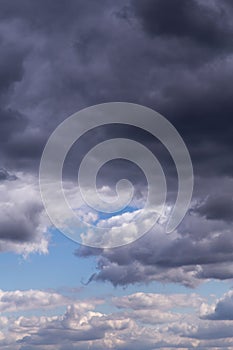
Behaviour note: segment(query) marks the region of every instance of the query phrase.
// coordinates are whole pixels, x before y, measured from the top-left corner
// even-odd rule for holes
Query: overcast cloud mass
[[[56,290],[30,289],[20,290],[16,284],[12,291],[0,290],[0,343],[3,350],[140,349],[233,349],[233,294],[231,289],[220,296],[214,289],[206,297],[196,290],[210,281],[218,283],[233,283],[233,164],[232,160],[233,142],[233,2],[229,0],[100,0],[56,0],[24,0],[16,1],[0,0],[0,248],[3,266],[7,254],[17,254],[27,259],[35,252],[41,259],[50,254],[52,225],[49,221],[40,198],[38,183],[39,164],[43,149],[50,134],[67,117],[83,108],[99,103],[118,101],[137,103],[151,108],[162,114],[175,126],[187,145],[193,162],[195,184],[191,206],[182,223],[170,236],[166,234],[163,220],[159,221],[150,232],[132,244],[113,249],[98,249],[76,245],[73,254],[83,265],[95,260],[96,264],[86,278],[87,285],[102,285],[107,291],[109,284],[126,291],[119,296],[80,299],[77,292],[74,297]],[[167,211],[174,205],[177,189],[177,178],[174,164],[166,149],[148,133],[135,128],[110,125],[88,132],[70,150],[64,168],[64,182],[70,201],[75,203],[75,188],[78,165],[87,151],[100,142],[113,137],[126,137],[139,141],[150,149],[160,160],[168,181]],[[122,160],[115,160],[102,168],[97,180],[100,191],[111,197],[118,179],[129,178],[135,186],[134,206],[140,207],[146,188],[145,178],[137,167]],[[98,220],[98,225],[117,226],[123,235],[125,212],[115,217],[98,217],[86,208],[80,208],[79,214],[91,222]],[[142,288],[157,282],[163,284],[191,288],[191,294],[137,292],[138,285]],[[127,288],[134,288],[133,292],[127,292]]]

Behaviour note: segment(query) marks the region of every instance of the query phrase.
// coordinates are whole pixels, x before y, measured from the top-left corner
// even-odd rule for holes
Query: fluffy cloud
[[[105,304],[116,305],[120,310],[107,313],[101,311],[101,304],[105,301],[70,299],[56,292],[49,292],[33,290],[28,291],[1,292],[1,306],[3,298],[7,298],[6,303],[11,300],[14,308],[8,309],[8,313],[19,310],[23,313],[30,308],[40,310],[41,316],[23,315],[19,317],[8,314],[0,317],[1,330],[0,343],[2,349],[24,350],[41,349],[51,350],[55,348],[61,350],[70,349],[115,349],[120,350],[143,349],[148,350],[166,348],[190,349],[195,348],[199,349],[220,347],[224,349],[231,345],[232,340],[231,321],[219,321],[218,325],[215,321],[201,320],[198,315],[200,306],[208,301],[196,293],[189,296],[182,294],[171,294],[165,295],[149,293],[137,293],[116,298],[105,302]],[[49,306],[49,301],[52,308],[62,305],[66,305],[66,312],[58,314],[55,310],[53,315],[48,316],[46,311]],[[98,304],[98,312],[96,309]]]
[[[18,311],[24,310],[30,310],[44,308],[42,309],[48,308],[52,308],[58,306],[67,304],[67,299],[61,295],[55,292],[49,292],[36,290],[32,290],[22,291],[18,290],[10,292],[11,291],[4,291],[0,290],[0,312],[2,313]]]
[[[153,293],[145,293],[139,292],[141,293],[130,294],[132,295],[116,298],[114,298],[113,301],[116,306],[120,308],[130,308],[135,310],[148,309],[154,309],[167,310],[178,307],[193,307],[197,308],[203,302],[202,298],[195,294],[188,295],[182,294],[178,294],[164,295]]]

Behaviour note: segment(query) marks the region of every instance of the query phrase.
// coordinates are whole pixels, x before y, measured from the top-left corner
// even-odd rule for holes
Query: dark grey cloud
[[[8,146],[17,134],[24,131],[28,124],[28,119],[24,114],[15,108],[12,108],[12,102],[15,86],[21,82],[24,76],[25,71],[24,68],[24,64],[28,54],[28,47],[23,43],[18,42],[11,31],[11,27],[5,27],[5,22],[1,22],[0,35],[1,54],[0,57],[0,143],[1,165],[3,161],[6,164],[7,155],[6,157]]]
[[[0,111],[1,125],[0,137],[1,137],[0,141],[3,147],[12,140],[13,137],[24,130],[27,124],[27,120],[26,119],[23,115],[16,111],[11,109],[4,109]]]
[[[46,139],[55,126],[73,112],[91,104],[120,100],[145,104],[161,112],[170,119],[181,133],[189,147],[198,173],[208,175],[212,172],[231,175],[232,169],[229,159],[232,142],[231,116],[232,112],[232,64],[230,59],[232,44],[231,9],[225,1],[220,4],[200,3],[193,0],[189,2],[182,1],[168,2],[157,1],[102,2],[98,4],[92,0],[86,3],[70,0],[66,3],[49,1],[37,3],[24,0],[19,4],[12,4],[6,1],[1,1],[1,18],[7,28],[1,32],[3,37],[17,36],[14,29],[27,39],[14,45],[13,56],[17,62],[12,70],[10,63],[4,72],[11,72],[14,87],[14,91],[8,101],[22,118],[22,129],[24,119],[30,119],[27,128],[38,127],[40,136],[32,140],[27,130],[23,140],[18,136],[7,144],[6,157],[12,167],[24,166],[28,169],[38,163]],[[11,82],[8,76],[3,81],[5,90]],[[6,46],[4,52],[9,53]]]
[[[10,89],[13,83],[18,82],[22,79],[24,73],[23,62],[26,56],[27,52],[22,44],[21,48],[19,43],[18,47],[14,45],[4,36],[4,32],[0,36],[1,53],[0,60],[0,93],[1,95],[7,92],[8,89]]]
[[[223,6],[215,6],[213,2],[212,4],[193,0],[189,1],[181,0],[168,1],[156,0],[146,0],[142,2],[139,0],[132,1],[132,2],[135,13],[141,22],[144,29],[149,35],[154,36],[161,35],[176,38],[186,38],[191,40],[200,45],[204,45],[207,47],[224,47],[232,45],[232,24],[227,14],[227,8]]]
[[[209,196],[206,200],[195,208],[194,211],[195,212],[201,216],[204,216],[206,219],[211,220],[222,220],[231,222],[233,219],[233,199],[232,194],[230,194],[226,196],[222,195]]]

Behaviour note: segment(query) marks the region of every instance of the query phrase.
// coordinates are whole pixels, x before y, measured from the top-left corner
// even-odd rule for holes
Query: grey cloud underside
[[[0,40],[1,44],[0,73],[0,149],[2,164],[12,169],[37,173],[41,153],[49,135],[59,123],[72,113],[80,109],[97,103],[113,101],[128,101],[149,106],[161,113],[172,122],[186,142],[192,156],[196,181],[194,197],[199,204],[179,229],[179,236],[171,241],[161,233],[158,240],[151,234],[129,247],[109,252],[83,249],[78,254],[82,256],[99,255],[99,273],[93,278],[112,281],[115,285],[139,282],[148,282],[154,279],[174,281],[193,286],[200,280],[206,278],[231,278],[232,249],[231,226],[232,219],[231,182],[226,183],[223,194],[219,193],[226,177],[232,178],[233,171],[232,154],[233,112],[232,21],[233,9],[230,1],[199,2],[195,1],[104,1],[100,2],[69,0],[65,2],[48,0],[39,2],[26,0],[15,3],[4,0],[0,4]],[[153,141],[149,135],[130,129],[125,130],[125,136],[136,138],[158,153],[170,178],[171,192],[177,188],[176,175],[169,157],[157,142]],[[102,182],[114,183],[121,176],[134,175],[139,195],[144,183],[139,180],[140,174],[135,175],[135,169],[126,167],[124,162],[118,162],[102,174]],[[89,141],[83,140],[78,147],[81,157],[91,147],[104,138],[118,135],[122,132],[111,127],[95,131]],[[78,161],[74,152],[70,159],[71,171],[67,165],[67,176],[75,173],[72,167]],[[33,225],[25,229],[26,239],[28,230],[32,230]],[[14,234],[11,239],[19,239]]]
[[[0,181],[8,180],[13,181],[17,179],[17,176],[13,174],[10,174],[6,169],[2,168],[1,170],[0,168]]]
[[[40,251],[40,245],[43,252],[43,240],[44,242],[45,253],[47,249],[44,235],[45,231],[44,210],[34,183],[30,183],[26,176],[21,173],[19,177],[12,173],[9,173],[6,169],[2,168],[0,171],[0,191],[1,195],[0,210],[0,251],[15,251],[26,255],[31,251],[36,250]]]
[[[195,287],[205,279],[214,279],[225,280],[233,278],[232,267],[232,253],[228,254],[223,249],[216,252],[217,249],[211,250],[212,247],[190,244],[188,244],[180,239],[173,246],[172,244],[166,249],[160,249],[159,253],[156,250],[156,240],[153,236],[148,243],[142,240],[136,244],[134,243],[130,250],[125,248],[112,254],[108,252],[101,252],[101,256],[98,259],[97,272],[90,277],[89,282],[94,281],[108,281],[115,285],[126,285],[138,283],[148,283],[154,281],[177,283],[193,288]],[[75,253],[79,256],[87,256],[87,253],[82,254],[78,251]],[[92,252],[92,255],[97,255],[97,252]],[[213,258],[212,255],[214,253],[218,255]],[[171,254],[165,259],[166,254]],[[180,254],[184,254],[183,258],[180,256]]]
[[[209,196],[205,201],[201,203],[196,207],[194,211],[201,216],[204,216],[206,219],[211,220],[223,220],[228,222],[232,222],[233,220],[233,194],[228,194],[230,195],[221,195]]]
[[[233,298],[232,291],[230,291],[219,300],[216,305],[213,312],[206,315],[202,318],[209,320],[233,320]]]
[[[176,233],[169,235],[165,234],[164,226],[159,224],[154,227],[150,232],[132,244],[122,247],[110,250],[101,250],[85,247],[81,247],[75,251],[75,255],[85,257],[96,256],[98,261],[97,268],[97,272],[91,276],[89,282],[93,280],[102,281],[109,281],[115,285],[124,285],[156,281],[179,283],[190,287],[194,287],[206,279],[214,279],[225,280],[233,278],[233,251],[232,226],[230,214],[226,216],[224,211],[220,211],[215,217],[215,208],[224,204],[229,203],[231,199],[226,192],[218,197],[207,197],[206,200],[198,204],[194,205],[178,228]],[[231,188],[231,181],[227,186]]]
[[[30,242],[36,236],[35,232],[39,224],[39,216],[42,211],[42,207],[37,203],[29,202],[25,207],[16,211],[11,212],[12,216],[4,218],[1,218],[0,237],[1,240],[21,242]]]

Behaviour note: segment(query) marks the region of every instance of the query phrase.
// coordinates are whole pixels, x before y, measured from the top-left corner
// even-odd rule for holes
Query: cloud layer
[[[150,293],[137,293],[111,298],[107,300],[79,299],[77,295],[72,298],[65,296],[54,291],[27,290],[25,291],[0,291],[0,307],[2,314],[0,318],[1,330],[0,344],[2,349],[22,350],[41,349],[104,349],[143,349],[148,350],[152,349],[171,348],[183,349],[202,348],[213,349],[217,348],[230,349],[232,342],[231,322],[224,319],[222,321],[206,320],[201,316],[204,310],[212,307],[206,299],[197,294],[170,294],[166,295]],[[102,308],[105,304],[116,307],[114,312],[103,313]],[[35,316],[24,314],[29,310],[36,310],[40,310],[40,315]],[[65,310],[58,313],[57,307],[65,306]],[[53,309],[52,316],[47,314],[48,307]],[[23,314],[19,317],[14,313],[19,311]],[[223,300],[227,299],[229,295],[224,295]],[[221,302],[215,299],[217,306]]]

